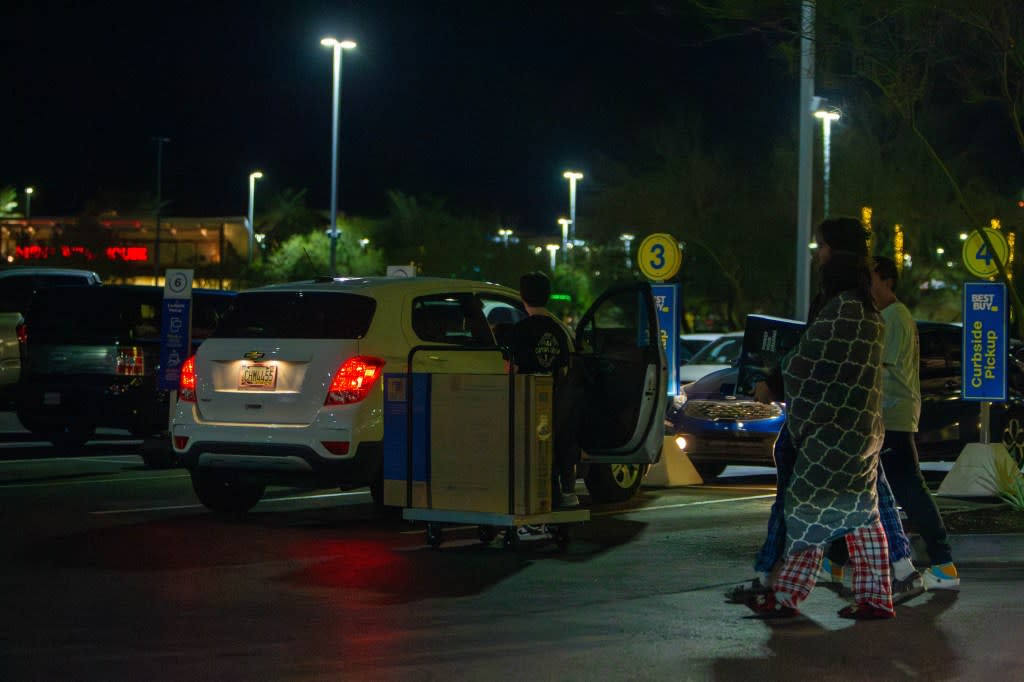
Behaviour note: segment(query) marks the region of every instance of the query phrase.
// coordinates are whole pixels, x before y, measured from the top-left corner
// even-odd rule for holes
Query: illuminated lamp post
[[[831,126],[832,122],[838,120],[840,116],[839,112],[834,110],[817,110],[813,115],[822,121],[823,141],[823,197],[824,218],[828,218],[830,214],[829,190],[830,186],[830,148]]]
[[[25,188],[24,192],[25,192],[26,215],[25,226],[26,228],[31,226],[31,199],[34,192],[34,188],[30,186]],[[24,237],[25,231],[23,228],[22,233],[22,242],[24,242]]]
[[[563,261],[567,261],[568,257],[569,229],[573,220],[564,218],[559,218],[557,222],[560,224],[561,228],[562,241],[561,242],[561,247],[563,251]]]
[[[563,173],[563,177],[569,180],[570,219],[572,228],[570,238],[574,241],[576,237],[576,182],[583,179],[583,174],[575,171],[568,170]]]
[[[545,248],[546,248],[549,253],[550,268],[553,273],[556,266],[556,254],[560,247],[558,244],[547,244]]]
[[[630,269],[632,265],[631,258],[631,244],[635,237],[632,233],[621,233],[619,239],[624,243],[624,248],[626,267]]]
[[[248,265],[252,264],[254,232],[254,206],[255,188],[256,180],[261,179],[264,174],[260,171],[255,171],[249,174],[248,218],[247,224],[248,232]]]
[[[512,229],[505,228],[501,228],[497,230],[499,237],[502,241],[504,247],[508,247],[510,237],[513,233]]]
[[[342,49],[353,49],[357,46],[356,42],[349,40],[339,41],[332,37],[327,37],[320,41],[321,45],[332,48],[333,52],[332,124],[331,193],[329,234],[330,238],[330,275],[335,275],[337,243],[338,237],[337,218],[338,129],[341,87]]]

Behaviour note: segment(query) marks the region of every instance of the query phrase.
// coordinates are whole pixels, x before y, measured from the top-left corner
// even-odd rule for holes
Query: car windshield
[[[688,364],[695,365],[731,365],[738,359],[742,348],[743,337],[738,335],[733,337],[724,337],[712,342],[693,355]]]
[[[357,339],[365,337],[377,304],[372,298],[347,293],[318,291],[253,291],[239,294],[217,326],[212,338],[283,338]]]

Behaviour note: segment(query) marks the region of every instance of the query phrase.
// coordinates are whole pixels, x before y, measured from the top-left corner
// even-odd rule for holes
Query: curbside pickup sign
[[[1007,398],[1007,330],[1006,289],[1004,283],[978,282],[967,282],[964,286],[963,315],[964,320],[962,350],[962,396],[963,400],[1004,402]]]
[[[161,320],[160,367],[158,377],[159,388],[165,390],[176,390],[182,365],[191,353],[191,304],[193,277],[193,269],[167,269],[165,276],[165,286]]]

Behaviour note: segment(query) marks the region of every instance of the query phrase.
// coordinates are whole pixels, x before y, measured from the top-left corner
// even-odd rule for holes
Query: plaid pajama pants
[[[855,602],[891,612],[895,610],[892,601],[888,549],[885,535],[879,520],[874,524],[856,529],[845,536],[853,572],[852,581]],[[794,608],[809,595],[814,586],[824,550],[820,547],[814,547],[786,557],[780,570],[773,582],[776,597],[781,604]]]
[[[786,535],[783,504],[786,488],[791,477],[796,454],[786,426],[784,426],[775,447],[775,457],[777,472],[777,491],[776,498],[771,507],[767,527],[766,538],[755,559],[755,571],[767,574],[771,572],[784,551]],[[895,562],[912,556],[912,546],[903,528],[896,502],[882,466],[879,463],[877,485],[879,500],[879,513],[889,546],[890,561]]]

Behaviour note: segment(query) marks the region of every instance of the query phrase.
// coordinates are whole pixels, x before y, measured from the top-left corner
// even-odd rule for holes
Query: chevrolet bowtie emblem
[[[258,361],[264,358],[265,356],[264,352],[254,351],[248,351],[243,356],[244,359],[252,361]]]

